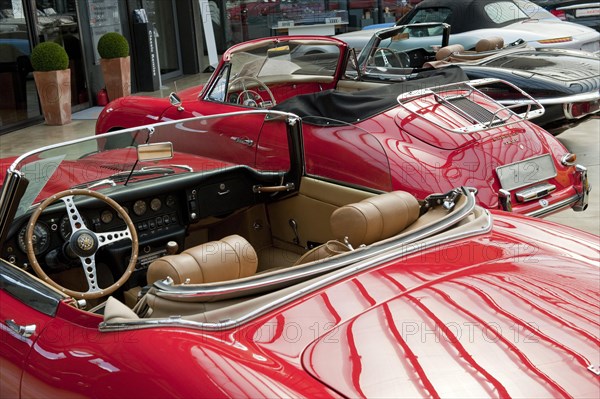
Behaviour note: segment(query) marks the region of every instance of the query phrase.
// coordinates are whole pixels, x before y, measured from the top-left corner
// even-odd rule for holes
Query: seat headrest
[[[459,44],[452,44],[454,45],[450,45],[440,48],[436,53],[436,60],[444,60],[446,59],[453,54],[457,53],[461,53],[465,50],[463,46]]]
[[[256,273],[258,262],[257,254],[249,242],[239,235],[231,235],[217,241],[213,241],[193,247],[179,254],[165,256],[152,262],[148,268],[147,277],[148,284],[152,284],[156,281],[165,279],[167,276],[172,278],[175,284],[182,284],[186,281],[190,284],[199,284],[231,280],[250,276]]]
[[[495,50],[500,49],[504,47],[504,41],[502,37],[490,37],[488,38],[479,40],[476,44],[475,49],[476,52],[482,52]]]
[[[411,224],[419,217],[420,207],[416,198],[407,192],[399,191],[394,191],[365,199],[357,203],[346,205],[335,210],[332,214],[330,219],[331,229],[336,239],[343,241],[346,236],[352,246],[357,247],[362,244],[369,245],[375,242],[389,238],[399,233]]]

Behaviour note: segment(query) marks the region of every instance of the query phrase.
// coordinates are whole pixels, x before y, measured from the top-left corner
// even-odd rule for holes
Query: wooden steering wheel
[[[275,99],[271,91],[267,85],[263,82],[255,77],[247,76],[240,76],[231,81],[229,85],[229,92],[236,84],[241,83],[242,87],[242,90],[238,96],[237,101],[239,103],[249,105],[249,106],[258,106],[258,104],[254,98],[259,98],[261,103],[265,102],[261,95],[254,90],[246,89],[245,81],[249,81],[255,83],[259,86],[266,91],[269,96],[273,107],[277,104]],[[243,101],[244,95],[249,101]],[[256,104],[257,105],[252,105],[252,103]]]
[[[382,62],[384,67],[410,67],[410,58],[407,53],[400,51],[396,51],[389,48],[383,47],[377,47],[373,54],[375,58],[379,52]]]
[[[138,238],[134,225],[126,211],[116,202],[103,194],[94,191],[83,189],[74,189],[60,192],[50,197],[41,203],[32,215],[29,221],[26,232],[26,243],[27,255],[32,267],[37,275],[46,282],[70,296],[80,299],[90,299],[99,298],[110,294],[123,285],[135,269],[138,253]],[[44,272],[37,259],[34,251],[33,240],[34,227],[39,217],[46,208],[58,199],[62,200],[65,204],[72,231],[67,244],[69,248],[80,260],[89,288],[87,292],[76,291],[65,288],[54,281]],[[132,251],[129,263],[122,276],[114,283],[106,288],[100,288],[98,284],[95,259],[95,255],[99,248],[124,239],[130,239],[132,243]],[[77,195],[94,197],[101,200],[113,208],[126,224],[126,229],[119,231],[96,233],[90,230],[85,224],[72,198]]]

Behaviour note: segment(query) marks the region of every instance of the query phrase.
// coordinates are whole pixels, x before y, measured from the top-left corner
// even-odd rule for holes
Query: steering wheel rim
[[[32,267],[39,278],[68,295],[78,299],[93,299],[110,295],[127,281],[135,269],[138,255],[138,236],[132,221],[128,214],[118,203],[101,193],[84,189],[71,189],[62,191],[48,198],[39,205],[32,215],[28,223],[25,239],[27,256]],[[80,261],[88,284],[88,291],[84,292],[72,290],[62,286],[50,278],[43,270],[38,261],[34,251],[33,242],[34,227],[43,211],[58,199],[64,200],[71,224],[72,232],[68,244]],[[98,250],[103,246],[123,239],[130,239],[132,244],[130,261],[123,274],[118,280],[108,287],[100,288],[97,283],[95,256]],[[126,224],[126,230],[102,233],[95,233],[87,228],[72,198],[77,195],[94,197],[104,202],[113,208]]]
[[[269,96],[273,106],[277,105],[275,98],[268,86],[263,82],[257,78],[250,76],[239,76],[231,81],[229,84],[229,92],[233,86],[241,82],[242,82],[242,92],[238,95],[238,99],[241,97],[242,93],[248,91],[243,84],[244,80],[249,80],[257,84],[265,90]],[[264,103],[264,100],[261,95],[255,92],[263,101]]]
[[[383,47],[379,47],[374,50],[373,57],[378,53],[376,52],[381,52],[384,63],[384,67],[394,67],[391,62],[387,60],[386,52],[391,54],[396,60],[400,66],[398,67],[403,68],[410,66],[410,58],[406,52],[400,51],[396,51],[389,48]],[[403,56],[404,60],[401,59],[401,55]]]
[[[240,104],[253,107],[258,107],[257,97],[259,99],[261,103],[265,101],[264,100],[260,94],[254,90],[248,89],[247,89],[240,92],[236,100],[238,104]],[[243,98],[245,94],[247,98],[245,101]]]

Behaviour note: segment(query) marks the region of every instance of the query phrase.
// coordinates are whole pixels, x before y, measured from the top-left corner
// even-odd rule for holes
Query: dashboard
[[[168,241],[177,242],[179,250],[184,250],[184,243],[189,225],[208,217],[222,217],[236,210],[267,199],[264,194],[255,193],[254,187],[258,184],[276,184],[281,178],[280,174],[262,174],[245,167],[234,167],[214,173],[185,174],[160,178],[160,185],[150,181],[137,182],[129,186],[108,188],[102,192],[122,206],[130,217],[138,235],[139,247],[136,270],[126,286],[145,285],[146,269],[152,261],[166,254]],[[48,275],[74,268],[81,268],[81,259],[71,251],[68,244],[71,233],[71,225],[63,202],[58,200],[41,213],[34,228],[32,243],[38,261]],[[74,201],[86,228],[96,233],[117,232],[125,229],[126,225],[115,210],[105,203],[95,198],[79,196]],[[15,221],[0,255],[11,263],[25,269],[30,268],[24,237],[32,210]],[[115,277],[122,275],[129,262],[131,250],[131,240],[121,240],[100,248],[95,255],[96,264],[105,264]]]

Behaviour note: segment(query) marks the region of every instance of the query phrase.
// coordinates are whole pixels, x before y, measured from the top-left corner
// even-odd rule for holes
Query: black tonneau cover
[[[421,72],[413,79],[376,88],[349,93],[337,91],[333,89],[324,91],[296,96],[276,105],[273,109],[275,110],[293,113],[303,118],[303,123],[318,125],[340,125],[348,123],[356,123],[397,106],[397,98],[400,94],[411,91],[470,80],[459,66],[449,66],[445,68]]]

